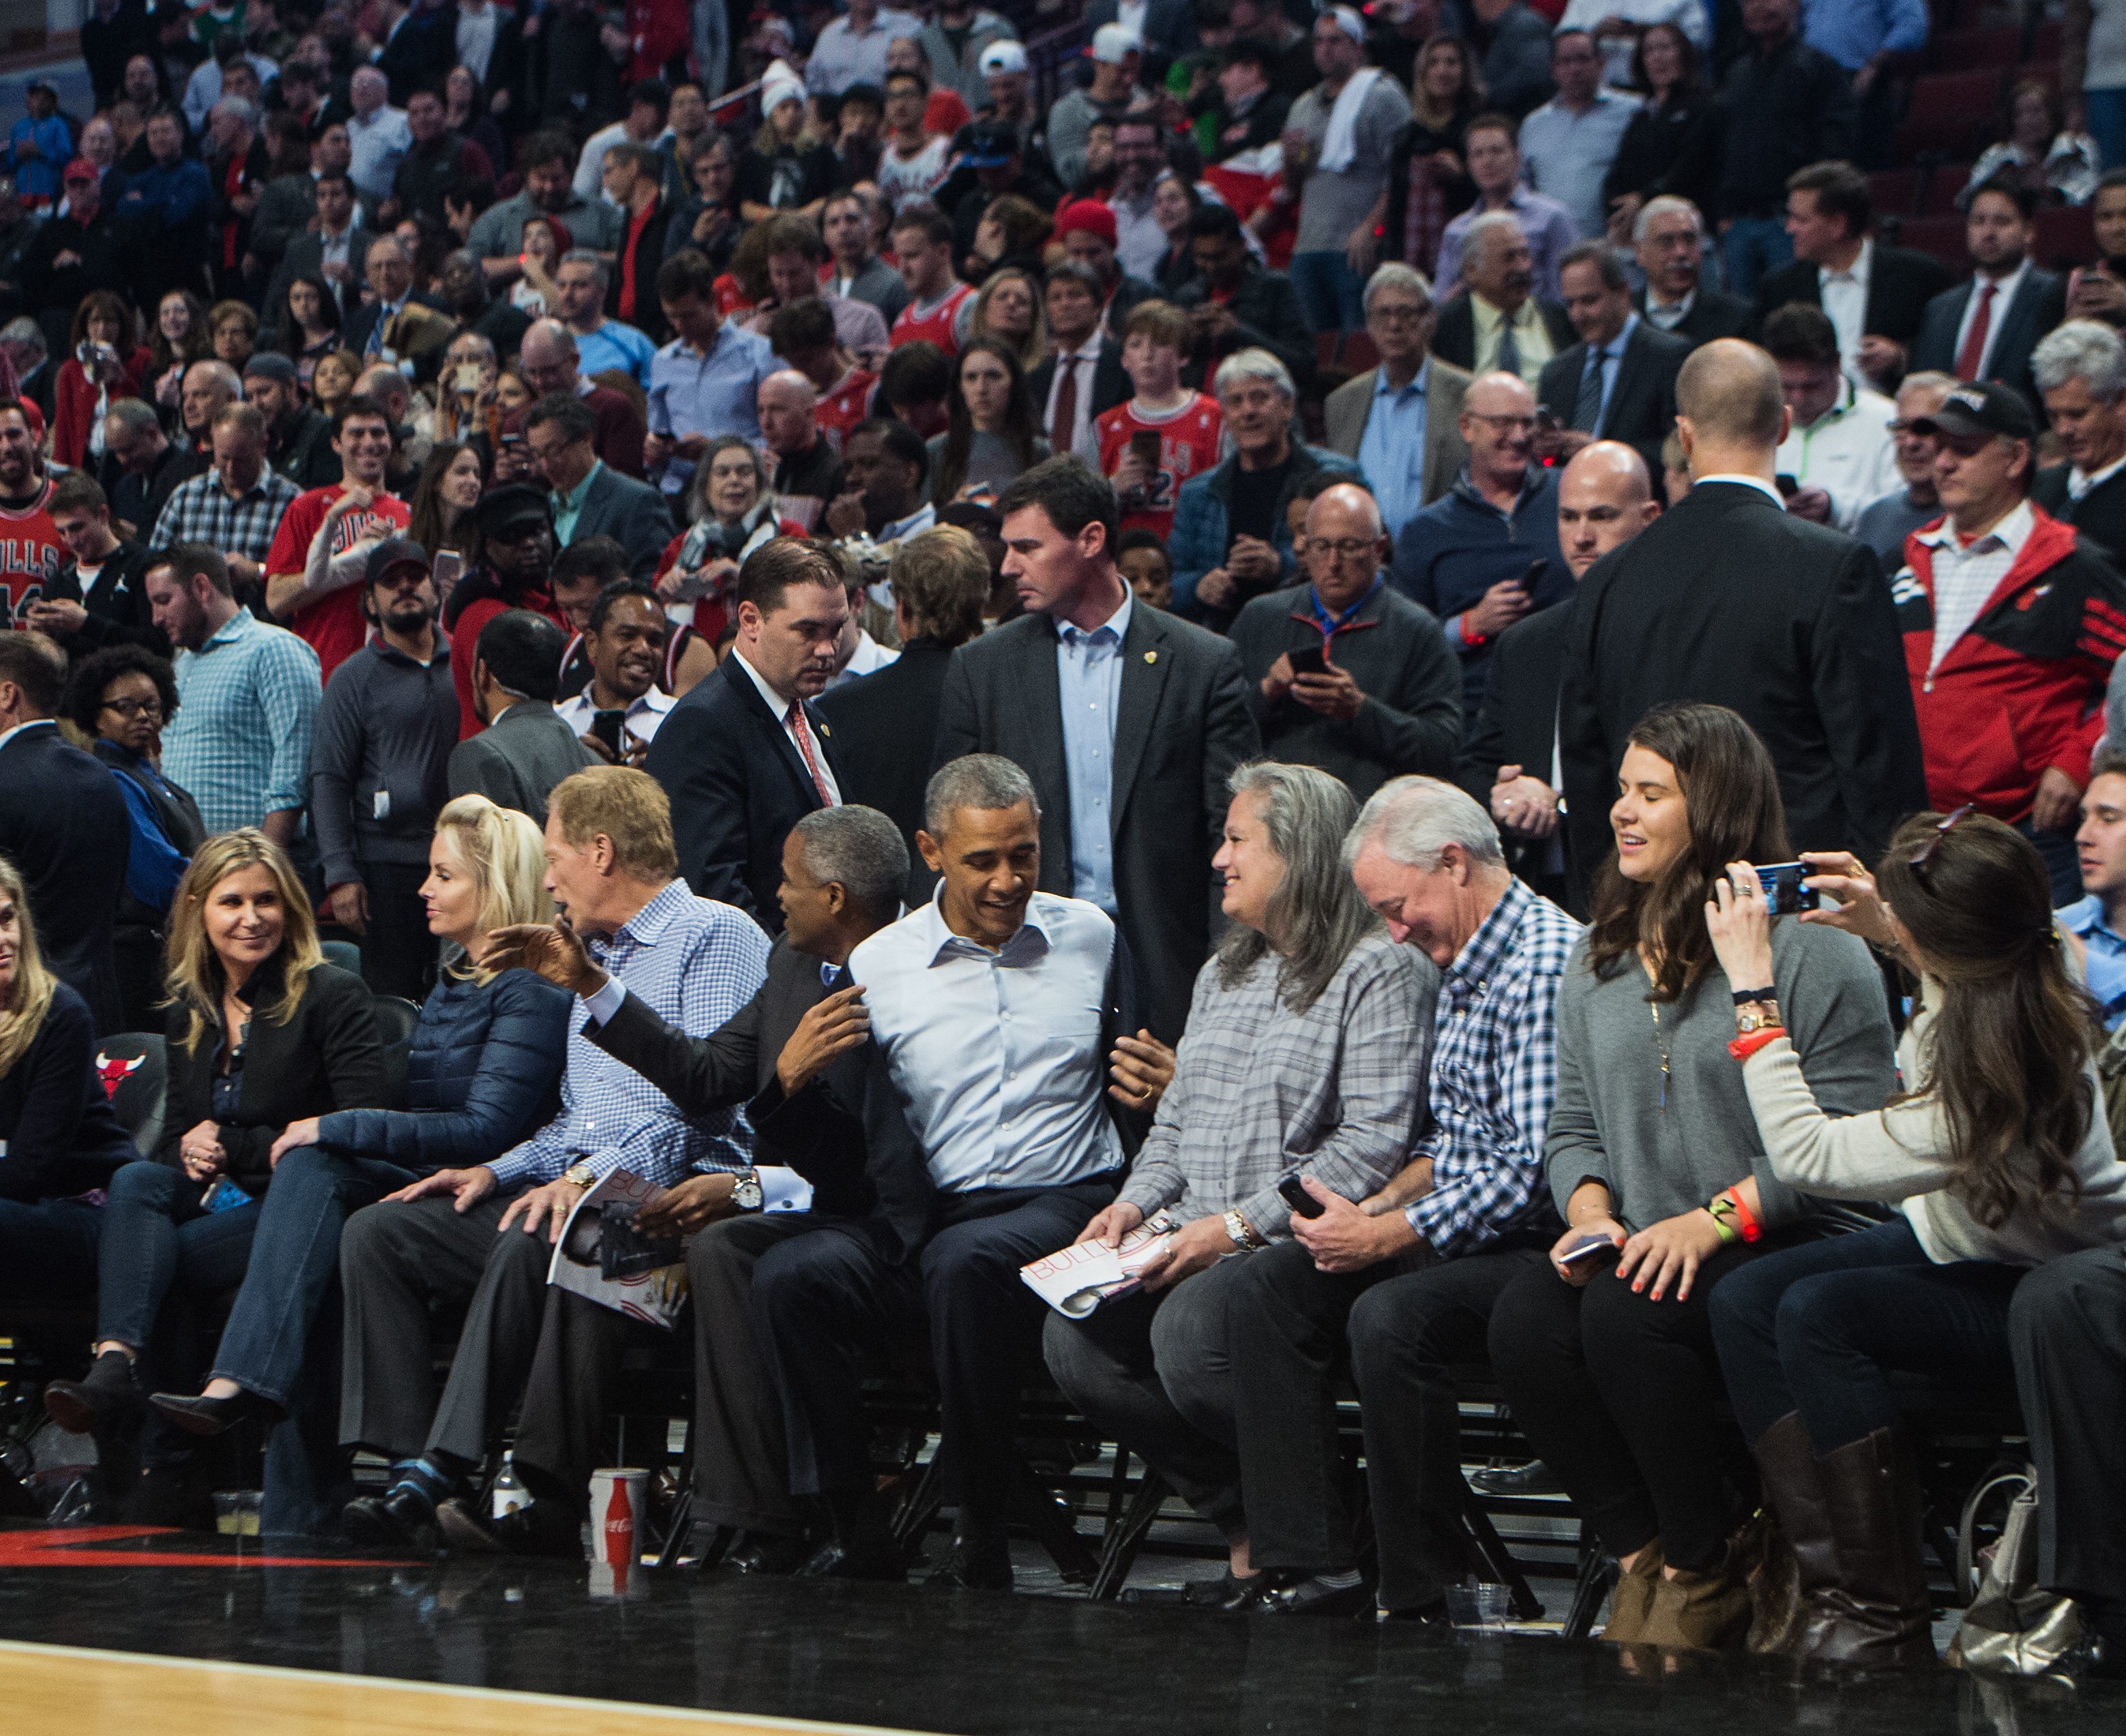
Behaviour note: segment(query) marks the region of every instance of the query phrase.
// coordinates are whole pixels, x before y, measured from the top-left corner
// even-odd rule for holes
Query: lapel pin
[[[1146,665],[1155,665],[1158,656],[1156,650],[1149,650],[1145,651],[1143,660]]]
[[[819,732],[823,737],[830,736],[832,731],[823,719],[815,725]]]

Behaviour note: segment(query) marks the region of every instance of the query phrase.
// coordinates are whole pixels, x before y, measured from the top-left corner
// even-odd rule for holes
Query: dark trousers
[[[428,927],[425,907],[417,893],[427,874],[425,865],[366,862],[361,866],[368,908],[367,929],[361,942],[362,977],[375,993],[399,996],[419,1004],[435,983],[439,944]]]
[[[1567,1284],[1547,1263],[1519,1274],[1503,1289],[1492,1313],[1487,1339],[1493,1369],[1532,1446],[1562,1481],[1587,1524],[1614,1554],[1630,1555],[1659,1537],[1670,1564],[1700,1572],[1716,1566],[1740,1513],[1735,1478],[1748,1478],[1747,1458],[1734,1426],[1714,1414],[1723,1396],[1708,1304],[1717,1285],[1731,1273],[1777,1250],[1764,1242],[1724,1246],[1700,1268],[1689,1299],[1651,1301],[1604,1265],[1581,1287]]]
[[[126,1164],[111,1179],[104,1209],[99,1265],[98,1341],[115,1341],[143,1352],[157,1345],[156,1379],[174,1383],[186,1380],[187,1352],[197,1336],[190,1317],[196,1303],[229,1294],[242,1282],[262,1209],[258,1200],[210,1215],[199,1204],[209,1185],[193,1181],[174,1166],[144,1160]]]
[[[544,1281],[552,1247],[543,1234],[526,1237],[513,1227],[501,1236],[469,1315],[430,1443],[464,1459],[477,1459],[521,1391],[522,1407],[512,1462],[529,1492],[583,1518],[588,1511],[588,1480],[602,1460],[603,1427],[613,1382],[628,1346],[665,1336],[661,1330]],[[494,1308],[531,1312],[536,1326],[527,1363],[519,1374],[522,1341],[518,1327],[486,1317]],[[535,1270],[539,1292],[527,1294]]]
[[[357,1212],[347,1220],[341,1241],[340,1261],[344,1321],[340,1438],[346,1445],[366,1446],[395,1460],[418,1456],[427,1442],[437,1407],[433,1379],[432,1311],[453,1316],[465,1308],[484,1282],[507,1199],[491,1196],[461,1215],[448,1195],[409,1203],[381,1203]]]
[[[2056,1592],[2106,1601],[2114,1611],[2126,1604],[2126,1251],[2108,1247],[2057,1258],[2029,1272],[2015,1294],[2008,1323],[2017,1383],[2040,1492],[2039,1582]]]
[[[1038,1352],[1043,1306],[1018,1276],[1022,1265],[1068,1245],[1113,1197],[1118,1179],[1111,1173],[1061,1188],[982,1190],[939,1196],[926,1243],[914,1261],[896,1261],[882,1228],[849,1223],[783,1242],[762,1256],[754,1272],[754,1317],[762,1357],[781,1403],[790,1448],[791,1492],[802,1496],[867,1485],[872,1476],[859,1388],[867,1354],[900,1335],[927,1332],[939,1398],[941,1436],[964,1534],[993,1537],[1001,1533],[1018,1469],[1014,1436],[1018,1397],[1027,1367]]]
[[[340,1237],[349,1214],[416,1179],[412,1172],[377,1160],[343,1157],[315,1146],[291,1150],[276,1167],[272,1185],[261,1203],[247,1270],[224,1329],[213,1373],[286,1407],[290,1405],[313,1331],[338,1281]]]
[[[1891,1369],[1944,1377],[1972,1390],[2006,1386],[2015,1375],[2008,1337],[2010,1303],[2024,1269],[1991,1261],[1932,1264],[1907,1221],[1901,1216],[1867,1230],[1793,1246],[1732,1275],[1713,1298],[1710,1313],[1722,1369],[1745,1440],[1754,1442],[1779,1418],[1798,1410],[1820,1455],[1897,1424],[1900,1409],[1886,1374]]]
[[[1207,1407],[1217,1417],[1213,1433],[1185,1416],[1164,1377],[1170,1371],[1185,1400],[1189,1386],[1229,1384],[1222,1277],[1243,1262],[1227,1261],[1161,1291],[1120,1298],[1076,1322],[1050,1312],[1042,1332],[1045,1360],[1058,1386],[1080,1410],[1154,1467],[1196,1511],[1232,1540],[1245,1534],[1239,1459],[1231,1438],[1231,1403],[1229,1393],[1188,1407],[1201,1417]]]
[[[98,1291],[98,1247],[104,1215],[98,1208],[74,1199],[28,1201],[0,1199],[0,1302],[51,1303],[80,1303],[93,1300]]]

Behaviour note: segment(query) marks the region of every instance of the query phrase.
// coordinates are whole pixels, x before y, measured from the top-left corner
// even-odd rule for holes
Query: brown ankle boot
[[[1814,1448],[1798,1412],[1788,1412],[1773,1423],[1751,1447],[1761,1475],[1765,1506],[1775,1523],[1768,1537],[1764,1562],[1750,1583],[1754,1615],[1746,1648],[1753,1653],[1789,1653],[1799,1648],[1808,1598],[1835,1580],[1835,1563],[1833,1540]]]
[[[1746,1554],[1740,1532],[1726,1544],[1721,1560],[1714,1568],[1700,1572],[1681,1569],[1663,1573],[1655,1579],[1651,1607],[1640,1639],[1644,1644],[1678,1649],[1727,1651],[1740,1647],[1748,1634],[1751,1615]]]
[[[1894,1431],[1878,1430],[1817,1460],[1835,1546],[1834,1578],[1809,1597],[1801,1654],[1812,1658],[1896,1666],[1931,1664],[1935,1659],[1930,1630],[1931,1610],[1920,1548],[1921,1497],[1909,1454]]]
[[[1636,1644],[1641,1640],[1664,1560],[1661,1541],[1657,1537],[1639,1551],[1631,1568],[1621,1572],[1612,1594],[1610,1611],[1601,1631],[1601,1638],[1620,1644]]]

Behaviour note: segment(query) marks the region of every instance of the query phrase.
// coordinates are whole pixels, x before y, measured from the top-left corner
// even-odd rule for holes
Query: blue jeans
[[[272,1185],[261,1204],[248,1265],[222,1335],[213,1373],[284,1407],[290,1407],[312,1332],[337,1280],[340,1233],[348,1214],[417,1179],[413,1172],[380,1160],[341,1156],[315,1146],[291,1150],[276,1168]]]
[[[1732,220],[1721,241],[1722,263],[1728,292],[1746,298],[1754,298],[1760,280],[1792,261],[1793,245],[1781,216],[1739,217]]]
[[[1311,251],[1293,255],[1287,273],[1311,330],[1316,333],[1356,331],[1363,328],[1363,282],[1352,270],[1343,250]]]
[[[2126,165],[2126,87],[2100,90],[2089,90],[2083,92],[2087,131],[2100,149],[2101,168],[2108,170]]]
[[[1901,1412],[1886,1372],[1895,1369],[1953,1379],[1964,1390],[2010,1387],[2015,1379],[2008,1330],[2010,1300],[2025,1269],[1994,1261],[1931,1262],[1906,1219],[1901,1216],[1864,1231],[1800,1244],[1729,1275],[1709,1298],[1713,1336],[1737,1421],[1753,1444],[1779,1418],[1798,1410],[1818,1455],[1826,1455],[1897,1423]]]
[[[260,1214],[259,1201],[209,1215],[199,1204],[206,1188],[172,1166],[141,1160],[120,1168],[110,1185],[104,1216],[100,1264],[98,1337],[144,1351],[163,1327],[186,1323],[164,1318],[166,1303],[177,1302],[173,1313],[189,1313],[191,1302],[228,1294],[241,1283]],[[171,1369],[168,1378],[182,1379],[180,1369]]]
[[[97,1247],[104,1214],[98,1208],[73,1199],[24,1202],[0,1199],[0,1300],[45,1303],[88,1303],[97,1294]]]

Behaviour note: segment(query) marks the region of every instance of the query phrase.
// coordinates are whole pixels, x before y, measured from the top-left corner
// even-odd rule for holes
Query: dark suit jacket
[[[1758,731],[1779,770],[1791,845],[1799,850],[1852,849],[1872,862],[1898,821],[1927,804],[1917,726],[1890,592],[1873,551],[1848,537],[1788,515],[1761,490],[1742,484],[1703,483],[1637,537],[1601,559],[1580,581],[1560,702],[1559,728],[1575,860],[1590,876],[1613,847],[1607,819],[1616,770],[1632,725],[1654,705],[1680,699],[1730,706]]]
[[[1122,938],[1129,950],[1146,1024],[1164,1042],[1177,1042],[1187,1016],[1195,976],[1208,952],[1217,917],[1208,863],[1223,832],[1230,773],[1259,746],[1238,655],[1230,642],[1170,615],[1140,605],[1132,608],[1123,643],[1110,801],[1113,882]],[[1009,757],[1028,773],[1042,803],[1042,889],[1074,893],[1069,780],[1061,722],[1057,632],[1051,617],[1037,613],[996,627],[954,651],[943,697],[933,765],[976,751]]]
[[[278,319],[288,286],[298,276],[309,276],[325,281],[340,304],[343,336],[350,336],[352,323],[362,307],[361,286],[368,248],[378,237],[365,226],[360,213],[357,212],[348,234],[348,257],[352,275],[346,282],[335,285],[323,278],[323,241],[314,232],[300,231],[290,239],[267,293],[267,306],[272,319]],[[373,315],[363,326],[362,337],[365,343],[369,324],[373,324]]]
[[[498,805],[524,813],[543,829],[547,813],[547,797],[556,783],[598,763],[567,722],[559,718],[551,705],[527,701],[513,704],[489,727],[457,744],[451,750],[446,770],[450,796],[480,792]]]
[[[933,742],[952,649],[929,637],[918,637],[904,645],[900,659],[873,673],[843,684],[821,697],[817,707],[837,736],[840,766],[847,769],[841,791],[847,800],[876,808],[895,821],[907,844],[911,867],[905,896],[911,906],[930,897],[938,877],[922,860],[915,844],[915,831],[922,826],[924,797],[931,769],[928,748]]]
[[[1575,615],[1575,597],[1514,624],[1500,637],[1487,669],[1484,697],[1465,734],[1456,779],[1489,812],[1491,794],[1500,768],[1512,764],[1547,784],[1552,778],[1560,686]],[[1550,840],[1519,840],[1501,831],[1514,872],[1545,895],[1562,902],[1573,875],[1549,872]]]
[[[2043,404],[2029,361],[2038,341],[2065,319],[2065,277],[2032,265],[2004,308],[1997,300],[1991,313],[1997,331],[1987,360],[1987,379],[2016,388],[2028,399],[2043,425]],[[1955,373],[1958,332],[1975,290],[1975,278],[1943,291],[1927,303],[1918,334],[1910,348],[1909,367],[1913,371],[1929,369]]]
[[[1122,367],[1120,350],[1114,342],[1103,338],[1092,376],[1092,400],[1088,418],[1098,416],[1129,399],[1134,394],[1132,382]],[[1029,373],[1027,380],[1036,419],[1045,433],[1049,395],[1056,376],[1056,358],[1051,354]],[[1058,451],[1068,451],[1066,442]]]
[[[618,541],[626,552],[631,576],[641,580],[653,577],[658,561],[675,533],[669,504],[661,491],[621,472],[607,462],[593,479],[571,532],[570,543],[602,535]]]
[[[66,742],[54,721],[26,726],[0,748],[0,850],[16,865],[26,883],[40,948],[49,967],[86,1000],[101,1034],[122,1029],[112,941],[116,915],[124,892],[131,833],[129,810],[112,773],[92,756]]]
[[[1754,324],[1752,305],[1743,298],[1701,286],[1695,293],[1689,315],[1670,331],[1670,335],[1687,338],[1694,348],[1722,337],[1747,337]],[[1644,317],[1646,293],[1642,289],[1633,295],[1633,307]]]
[[[1651,475],[1658,480],[1662,472],[1661,449],[1675,420],[1675,389],[1677,373],[1694,347],[1689,340],[1662,333],[1641,319],[1626,343],[1599,432],[1601,438],[1624,442],[1636,447],[1645,459]],[[1571,426],[1581,378],[1587,365],[1588,347],[1583,340],[1561,352],[1542,370],[1538,394],[1540,404],[1557,416],[1561,426]]]
[[[345,347],[367,362],[366,344],[382,314],[384,305],[379,300],[361,301],[347,310],[343,328]],[[448,304],[439,296],[417,288],[410,292],[407,302],[455,316]]]
[[[183,1005],[169,1008],[166,1028],[168,1076],[163,1134],[157,1160],[176,1167],[181,1139],[201,1120],[217,1120],[229,1176],[255,1197],[265,1193],[272,1175],[269,1148],[289,1122],[346,1109],[386,1107],[386,1071],[370,991],[361,978],[327,963],[313,968],[292,1018],[284,1024],[269,1011],[282,992],[277,964],[261,967],[255,1012],[248,1024],[237,1115],[230,1119],[213,1114],[213,1087],[220,1034],[210,1026],[193,1053],[183,1046],[191,1015]]]
[[[1916,250],[1885,245],[1878,239],[1873,246],[1864,330],[1909,346],[1918,333],[1928,301],[1950,286],[1954,275],[1937,258]],[[1797,259],[1766,277],[1759,286],[1755,305],[1755,324],[1758,329],[1769,312],[1792,301],[1821,307],[1817,266]]]
[[[115,644],[137,644],[166,659],[172,654],[167,636],[152,621],[152,610],[144,589],[150,552],[139,541],[122,540],[104,564],[92,595],[85,603],[88,617],[65,645],[70,656],[75,660]],[[44,588],[47,599],[84,602],[77,562],[69,561]]]
[[[2062,463],[2038,471],[2032,490],[2032,499],[2053,516],[2073,526],[2083,543],[2107,556],[2123,575],[2126,575],[2126,471],[2119,472],[2090,490],[2078,503],[2067,498],[2071,465]]]
[[[1475,370],[1476,330],[1472,307],[1467,291],[1455,293],[1440,309],[1431,346],[1433,354],[1467,372]],[[1538,311],[1551,336],[1554,350],[1561,353],[1577,342],[1577,334],[1561,305],[1538,300]]]
[[[431,83],[440,83],[455,62],[455,7],[446,12],[417,8],[408,14],[399,28],[390,35],[374,62],[388,78],[390,103],[402,109],[415,90]]]
[[[924,1152],[906,1123],[881,1051],[871,1041],[837,1057],[795,1098],[784,1095],[776,1070],[781,1051],[806,1013],[829,992],[820,976],[821,961],[777,939],[769,957],[765,980],[751,1000],[705,1039],[686,1034],[631,994],[610,1023],[585,1026],[588,1040],[636,1071],[691,1116],[743,1104],[754,1131],[756,1162],[793,1169],[815,1189],[813,1211],[839,1217],[877,1217],[891,1229],[895,1251],[905,1256],[920,1245],[933,1191]]]
[[[670,797],[681,870],[696,895],[724,901],[745,911],[772,935],[781,934],[783,919],[777,896],[784,840],[796,821],[823,804],[796,747],[735,653],[679,700],[659,727],[644,765]],[[837,787],[846,795],[839,733],[808,703],[806,712]]]

